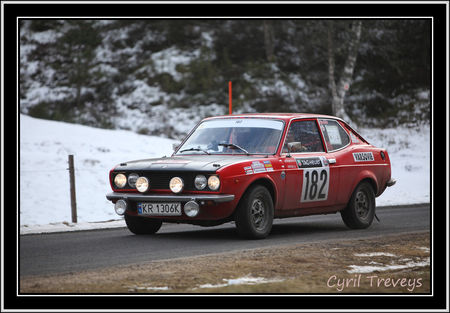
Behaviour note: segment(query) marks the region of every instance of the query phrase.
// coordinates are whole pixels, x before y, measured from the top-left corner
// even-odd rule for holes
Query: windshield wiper
[[[209,155],[210,155],[210,153],[203,149],[199,148],[188,148],[190,149],[185,149],[178,152],[180,153],[188,151],[201,151]]]
[[[244,152],[248,155],[251,154],[248,151],[241,147],[235,144],[231,143],[220,143],[217,145],[222,146],[233,149],[238,149]]]

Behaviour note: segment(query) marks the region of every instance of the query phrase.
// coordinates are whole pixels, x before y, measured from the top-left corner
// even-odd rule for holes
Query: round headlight
[[[169,184],[170,190],[175,193],[179,193],[183,190],[184,184],[183,180],[179,177],[174,177],[170,180]]]
[[[207,180],[205,176],[203,175],[197,175],[195,178],[194,182],[195,186],[198,190],[201,190],[205,188],[207,184]]]
[[[219,189],[220,185],[220,181],[218,177],[219,176],[210,176],[208,180],[208,185],[209,189],[210,189],[214,191]]]
[[[130,187],[135,188],[137,179],[139,178],[139,175],[135,173],[133,173],[128,176],[128,182],[129,186],[132,186]]]
[[[127,179],[125,175],[123,174],[117,174],[114,179],[114,183],[118,188],[122,188],[125,187],[126,183],[127,183]]]
[[[136,189],[140,192],[146,192],[149,188],[149,182],[147,178],[145,177],[139,177],[136,181]]]

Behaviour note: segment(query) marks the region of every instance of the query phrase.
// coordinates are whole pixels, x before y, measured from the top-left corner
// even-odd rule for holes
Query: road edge
[[[42,225],[20,226],[20,236],[43,234],[63,233],[70,232],[95,231],[122,228],[126,227],[124,219],[122,219],[103,221],[94,222],[72,223],[65,222],[55,223],[46,224]],[[418,203],[414,204],[393,205],[385,206],[377,206],[376,208],[377,210],[392,209],[396,209],[411,208],[427,206],[431,205],[431,203]],[[165,226],[172,225],[174,226],[178,224],[173,224],[167,223],[168,224]]]

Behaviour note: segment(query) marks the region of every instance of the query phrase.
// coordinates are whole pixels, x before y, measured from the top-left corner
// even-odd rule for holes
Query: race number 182
[[[329,178],[329,167],[323,167],[321,168],[317,168],[303,169],[303,181],[301,198],[301,202],[323,201],[327,200],[328,196]]]

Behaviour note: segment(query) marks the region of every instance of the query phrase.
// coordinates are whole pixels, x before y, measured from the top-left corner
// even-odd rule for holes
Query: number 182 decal
[[[329,169],[328,164],[323,164],[327,166],[322,166],[321,159],[317,158],[317,161],[314,162],[316,167],[311,167],[307,166],[308,162],[310,165],[312,160],[305,160],[297,159],[297,163],[299,168],[303,169],[303,180],[301,197],[300,201],[302,202],[323,201],[327,200],[328,196],[329,184]]]

